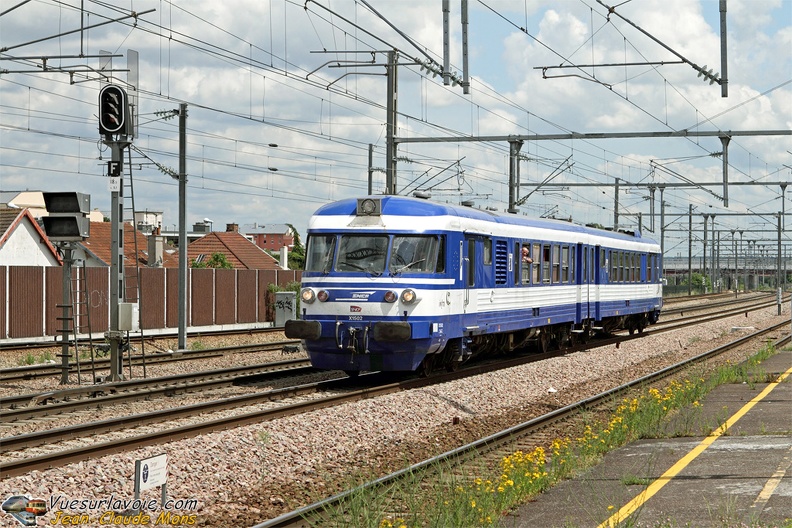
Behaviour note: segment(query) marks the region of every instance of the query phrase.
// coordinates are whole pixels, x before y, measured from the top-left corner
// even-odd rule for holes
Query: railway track
[[[383,487],[394,486],[400,479],[415,478],[416,474],[440,467],[453,467],[455,472],[473,475],[479,467],[496,465],[498,461],[518,450],[531,451],[524,446],[534,446],[546,439],[546,431],[556,424],[573,419],[585,412],[595,412],[599,409],[610,408],[613,401],[633,389],[649,385],[678,374],[695,365],[762,337],[769,333],[788,328],[789,322],[785,321],[771,326],[650,374],[568,405],[431,458],[427,459],[354,488],[255,525],[253,528],[281,528],[303,526],[307,518],[310,526],[321,525],[327,511],[332,511],[345,500],[364,491]],[[467,472],[458,469],[465,463],[474,458],[476,467]],[[773,343],[777,348],[791,341],[789,335]]]
[[[663,298],[663,304],[666,305],[677,304],[689,302],[694,302],[704,300],[716,299],[728,297],[733,297],[736,295],[748,295],[752,292],[744,292],[738,294],[734,292],[721,292],[717,293],[701,294],[689,296],[679,296]]]
[[[123,449],[131,449],[244,425],[361,399],[480,374],[487,371],[502,369],[586,348],[582,346],[544,355],[535,354],[513,358],[507,361],[477,366],[454,373],[446,373],[429,378],[370,386],[360,389],[350,389],[346,379],[281,389],[276,391],[221,399],[201,404],[112,419],[16,436],[3,440],[2,453],[20,452],[21,458],[0,463],[0,472],[6,478],[37,469],[47,469],[79,460],[85,460]],[[276,408],[258,409],[218,419],[199,419],[197,423],[183,424],[174,429],[160,430],[104,442],[96,437],[90,439],[90,445],[61,450],[42,455],[30,456],[25,449],[46,444],[55,446],[64,439],[79,438],[98,433],[127,430],[146,424],[158,423],[178,417],[197,417],[204,414],[232,408],[239,409],[244,405],[256,405],[267,402],[338,390],[343,390],[344,394],[332,394],[326,398],[280,405]],[[618,336],[610,339],[596,342],[597,347],[637,337],[633,336]],[[696,323],[691,321],[684,321],[653,331],[666,331]],[[18,411],[18,419],[34,418],[32,409],[25,408]],[[373,382],[379,379],[372,373],[361,378]],[[162,388],[159,394],[166,394],[174,389]],[[731,316],[720,314],[705,320]],[[185,387],[178,390],[190,390]]]
[[[693,310],[689,309],[675,309],[672,313],[678,313],[680,317],[669,320],[661,320],[651,327],[650,331],[664,330],[669,325],[674,325],[681,322],[690,322],[694,323],[703,319],[708,319],[713,320],[735,316],[755,310],[772,307],[777,304],[774,296],[771,296],[766,299],[753,299],[749,302],[743,299],[742,300],[716,304],[703,307],[697,307]],[[709,312],[712,309],[725,308],[723,307],[735,306],[726,310],[721,310],[715,315]],[[705,311],[705,313],[698,314],[689,314],[696,311]],[[785,302],[788,302],[790,296],[787,296]],[[686,317],[684,313],[689,313]]]
[[[732,296],[723,300],[715,300],[721,297],[715,298],[711,301],[704,304],[694,304],[689,306],[685,306],[677,308],[676,306],[670,307],[664,304],[664,307],[661,313],[661,319],[667,317],[675,315],[684,315],[685,313],[694,312],[701,310],[711,310],[726,307],[742,305],[746,303],[751,304],[758,302],[770,302],[771,299],[775,301],[775,294],[765,293],[767,294],[745,295],[738,298]]]
[[[189,340],[194,340],[202,338],[213,338],[237,336],[243,335],[254,336],[259,334],[263,335],[282,332],[282,328],[270,327],[265,328],[256,328],[229,330],[206,331],[189,333],[186,337]],[[0,343],[0,353],[8,351],[17,351],[31,349],[43,349],[50,348],[55,351],[59,351],[62,346],[61,342],[51,337],[49,341],[33,340],[24,342],[16,341],[12,343]],[[175,331],[140,337],[131,336],[130,340],[130,345],[145,345],[155,347],[157,342],[173,340],[178,338],[178,333]],[[80,343],[87,342],[87,337],[80,336]],[[74,347],[74,340],[69,341],[70,346]]]
[[[295,376],[319,372],[305,359],[295,359],[254,365],[249,365],[199,372],[194,372],[154,378],[138,379],[38,393],[34,393],[0,398],[0,415],[4,422],[29,419],[94,407],[99,407],[131,401],[173,395],[180,393],[210,390],[235,384],[258,383],[286,375]]]
[[[298,345],[299,341],[291,340],[262,343],[195,350],[189,350],[170,353],[160,353],[143,356],[137,355],[131,358],[132,366],[137,367],[144,365],[151,366],[186,361],[205,360],[235,354],[242,354],[278,350],[282,350],[284,346],[293,346]],[[54,377],[62,375],[62,366],[54,363],[23,366],[0,369],[0,383],[4,382],[19,381],[45,377]],[[110,369],[110,358],[103,358],[90,362],[86,362],[79,365],[74,362],[70,363],[70,374],[76,374],[79,370],[86,376]]]

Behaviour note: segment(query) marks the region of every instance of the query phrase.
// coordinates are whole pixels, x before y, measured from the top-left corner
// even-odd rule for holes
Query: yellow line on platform
[[[792,373],[792,366],[775,381],[770,383],[763,391],[747,403],[721,426],[713,432],[685,456],[678,461],[662,475],[653,482],[636,497],[629,502],[609,518],[598,526],[598,528],[613,528],[626,519],[667,484],[718,438],[722,435],[752,408],[763,399]]]

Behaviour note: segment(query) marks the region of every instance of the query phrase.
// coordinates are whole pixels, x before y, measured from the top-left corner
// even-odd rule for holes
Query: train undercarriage
[[[572,324],[566,323],[503,333],[476,335],[449,340],[444,348],[433,354],[428,354],[421,363],[418,369],[420,375],[425,376],[434,371],[441,370],[454,371],[462,364],[475,357],[491,356],[513,352],[521,352],[546,353],[558,350],[566,350],[586,343],[592,338],[609,336],[620,330],[627,330],[630,335],[642,334],[647,326],[657,321],[657,314],[640,313],[607,318],[601,321],[588,320],[581,324]]]

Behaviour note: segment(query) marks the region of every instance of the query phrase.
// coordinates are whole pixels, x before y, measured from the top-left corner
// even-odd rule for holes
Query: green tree
[[[692,286],[692,290],[697,291],[703,293],[706,291],[712,292],[712,284],[710,278],[700,273],[693,273],[691,282]],[[687,280],[685,280],[683,284],[687,284]]]
[[[210,259],[198,262],[194,259],[191,260],[191,268],[201,269],[208,268],[233,269],[233,264],[228,261],[226,255],[219,252],[214,252]]]
[[[289,252],[288,265],[290,269],[300,270],[304,269],[305,263],[305,249],[302,243],[298,232],[292,224],[286,224],[290,229],[293,235],[294,239],[292,250]]]

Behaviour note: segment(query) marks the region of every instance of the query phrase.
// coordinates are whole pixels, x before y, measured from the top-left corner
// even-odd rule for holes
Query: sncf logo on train
[[[352,305],[354,306],[350,306],[350,312],[356,313],[362,311],[362,309],[360,306],[356,306]]]

